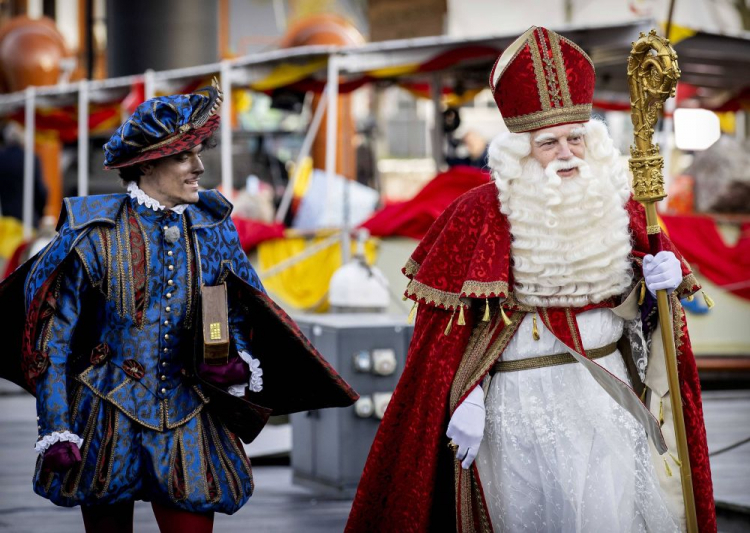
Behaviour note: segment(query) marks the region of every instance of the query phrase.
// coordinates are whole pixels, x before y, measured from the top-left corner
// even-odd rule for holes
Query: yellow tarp
[[[9,259],[23,241],[23,225],[20,221],[12,217],[4,217],[0,216],[0,258]]]
[[[259,274],[265,287],[285,303],[297,309],[308,312],[324,312],[329,308],[328,295],[329,282],[334,273],[341,265],[341,244],[339,239],[286,268],[280,271],[274,268],[284,262],[291,261],[293,257],[303,254],[313,246],[318,245],[331,238],[331,233],[313,238],[291,237],[263,242],[258,247]],[[378,241],[370,238],[365,245],[365,254],[368,264],[372,265],[376,261]],[[352,254],[355,250],[355,243],[352,244]]]

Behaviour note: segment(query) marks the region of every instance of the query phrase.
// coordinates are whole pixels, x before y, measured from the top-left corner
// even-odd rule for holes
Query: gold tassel
[[[488,300],[487,298],[485,299],[486,303],[484,314],[482,320],[484,322],[488,322],[490,319],[490,312]]]
[[[459,315],[458,322],[457,322],[459,326],[462,326],[466,325],[464,313],[464,307],[463,305],[459,305]]]
[[[705,291],[701,291],[705,302],[708,308],[710,309],[714,307],[714,301],[709,297]]]
[[[405,293],[402,297],[402,301],[407,301],[408,299],[407,295]]]
[[[452,327],[453,319],[455,315],[455,310],[454,313],[451,314],[451,317],[447,326],[444,331],[444,335],[447,336],[449,335],[452,329]]]
[[[409,324],[413,323],[414,320],[416,316],[418,308],[418,303],[416,300],[409,314],[407,319],[407,323]]]
[[[674,455],[670,452],[668,452],[670,456],[675,463],[678,467],[681,467],[682,465],[681,461]]]
[[[644,386],[643,391],[641,394],[640,398],[641,402],[645,404],[645,400],[647,391],[648,390],[646,386]]]
[[[659,420],[660,426],[664,424],[663,402],[663,399],[660,399],[659,416]]]
[[[645,281],[641,281],[641,286],[640,293],[638,301],[638,306],[643,305],[644,301],[645,301],[646,291],[646,286]]]
[[[500,305],[501,314],[504,324],[507,326],[511,324],[511,320],[509,318],[506,314],[504,308],[501,306]]]
[[[688,302],[692,302],[694,300],[694,296],[695,295],[691,294],[687,296],[686,299]]]
[[[672,477],[673,475],[670,467],[669,466],[668,462],[664,458],[664,463],[666,471],[666,473],[668,477]]]
[[[537,320],[536,313],[533,317],[533,321],[532,334],[534,340],[536,341],[540,340],[540,337],[539,332],[537,326]]]

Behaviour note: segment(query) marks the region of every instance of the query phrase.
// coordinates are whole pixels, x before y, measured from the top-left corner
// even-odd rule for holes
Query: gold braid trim
[[[573,104],[571,97],[562,53],[559,40],[560,36],[552,31],[548,33],[555,63],[561,90],[564,107],[571,107]]]
[[[673,331],[676,351],[679,355],[681,348],[685,343],[685,335],[682,328],[686,326],[686,317],[678,296],[673,293],[670,295],[672,312]]]
[[[451,310],[461,307],[466,309],[467,305],[461,301],[461,297],[468,298],[482,299],[489,298],[502,298],[507,296],[509,292],[508,284],[502,281],[492,282],[482,282],[470,280],[465,281],[462,286],[461,293],[449,292],[436,289],[412,278],[406,287],[405,294],[408,297],[414,297],[417,301],[421,301],[426,304],[432,304]]]
[[[674,292],[680,299],[690,296],[694,294],[700,290],[701,286],[696,277],[691,273],[685,276],[680,284]]]
[[[561,124],[561,123],[586,122],[590,120],[592,107],[592,104],[580,104],[575,106],[549,109],[515,117],[509,117],[504,119],[506,125],[510,131],[516,133],[525,132]]]
[[[420,264],[410,257],[406,264],[403,268],[404,275],[410,279],[412,279],[416,275],[419,270],[421,266]]]
[[[508,283],[502,281],[484,282],[468,280],[462,284],[461,296],[476,298],[487,298],[496,297],[500,298],[507,297],[509,290]]]
[[[542,59],[535,36],[537,32],[541,33],[541,29],[537,29],[530,37],[528,41],[529,50],[531,55],[540,103],[545,113],[552,108],[545,75]],[[515,118],[505,118],[506,125]],[[544,37],[542,33],[540,40],[544,43]]]
[[[453,413],[461,397],[488,372],[503,351],[523,320],[525,313],[511,313],[511,325],[505,326],[499,312],[494,312],[490,322],[477,322],[453,381],[449,402],[449,412]],[[458,527],[460,531],[472,531],[491,532],[491,528],[484,513],[478,482],[473,476],[473,469],[465,470],[461,467],[460,461],[456,460],[454,464],[454,478],[456,489],[456,498]],[[481,520],[479,524],[475,524],[473,509],[476,508]],[[496,340],[490,344],[498,329],[502,328]]]
[[[461,305],[460,299],[458,294],[439,290],[412,279],[407,286],[405,293],[407,297],[413,296],[427,304],[434,304],[449,310],[453,310]]]

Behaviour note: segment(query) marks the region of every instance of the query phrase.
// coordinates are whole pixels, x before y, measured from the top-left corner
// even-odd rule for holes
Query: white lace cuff
[[[250,372],[249,388],[253,392],[261,392],[263,388],[263,380],[262,378],[263,372],[260,366],[260,361],[252,357],[251,355],[244,351],[240,351],[239,356],[248,364]]]
[[[60,442],[73,442],[80,448],[83,443],[83,439],[77,435],[66,430],[62,432],[54,432],[45,436],[36,442],[35,447],[35,451],[40,454],[42,454],[53,444]]]

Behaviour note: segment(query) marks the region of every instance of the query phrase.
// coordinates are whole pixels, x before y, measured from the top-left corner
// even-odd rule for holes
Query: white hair
[[[519,301],[528,305],[547,307],[555,306],[576,307],[598,302],[623,292],[631,283],[629,218],[624,207],[631,193],[625,168],[603,122],[593,119],[584,125],[586,153],[584,159],[554,160],[545,168],[531,156],[531,134],[506,133],[493,140],[489,148],[489,163],[499,194],[501,212],[508,216],[511,225],[514,290]],[[578,177],[563,179],[557,173],[558,169],[578,167]]]

